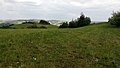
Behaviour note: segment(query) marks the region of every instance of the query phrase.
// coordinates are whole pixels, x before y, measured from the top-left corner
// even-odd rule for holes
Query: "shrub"
[[[68,28],[68,23],[67,22],[63,22],[63,24],[58,27],[60,28]]]
[[[44,20],[40,20],[39,24],[51,25],[50,24],[49,22]]]
[[[108,22],[112,25],[114,25],[118,27],[120,26],[120,12],[115,12],[113,13],[111,19],[110,17]]]

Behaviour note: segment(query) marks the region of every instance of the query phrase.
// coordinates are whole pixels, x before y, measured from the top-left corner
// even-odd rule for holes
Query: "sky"
[[[39,19],[56,20],[70,20],[75,19],[79,17],[82,11],[85,15],[85,16],[89,17],[93,20],[91,21],[107,21],[109,17],[110,17],[114,10],[115,11],[119,11],[120,9],[120,0],[0,0],[0,19]]]

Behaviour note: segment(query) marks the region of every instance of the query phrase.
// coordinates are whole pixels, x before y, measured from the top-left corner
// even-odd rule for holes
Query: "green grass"
[[[71,28],[63,29],[59,29],[55,28],[53,29],[0,29],[0,68],[12,68],[10,67],[16,68],[20,68],[18,67],[25,68],[120,68],[120,28],[116,28],[111,26],[106,23],[101,23],[103,24],[95,24],[88,26],[79,28],[69,29]]]

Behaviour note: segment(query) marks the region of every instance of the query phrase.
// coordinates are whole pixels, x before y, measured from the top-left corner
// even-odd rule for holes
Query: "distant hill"
[[[97,23],[106,22],[108,21],[93,21],[90,23]]]
[[[24,19],[19,19],[21,20],[0,20],[0,23],[4,23],[17,24],[21,24],[22,22],[29,21],[33,21],[37,23],[40,23],[38,22],[42,19],[26,19],[28,20]],[[59,26],[63,23],[61,22],[67,22],[63,20],[45,20],[51,23],[50,24],[54,25]],[[104,22],[106,21],[93,21],[90,23],[95,23]]]
[[[59,26],[63,23],[61,22],[65,22],[67,21],[59,20],[47,20],[53,25]]]

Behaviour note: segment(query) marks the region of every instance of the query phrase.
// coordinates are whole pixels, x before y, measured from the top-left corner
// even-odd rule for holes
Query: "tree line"
[[[86,16],[82,13],[80,17],[75,20],[73,20],[69,22],[63,22],[63,24],[58,27],[60,28],[74,28],[86,26],[90,24],[91,22],[91,21],[90,17],[84,17]],[[108,23],[112,24],[110,25],[115,25],[116,27],[120,27],[120,11],[116,11],[118,12],[113,12],[111,17],[108,19]]]
[[[90,24],[91,23],[91,19],[88,17],[84,17],[86,16],[82,13],[81,12],[81,16],[78,18],[69,22],[63,22],[63,24],[58,27],[61,28],[74,28],[86,26]]]

